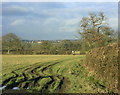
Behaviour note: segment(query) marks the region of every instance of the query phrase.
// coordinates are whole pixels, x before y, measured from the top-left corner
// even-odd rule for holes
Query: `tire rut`
[[[63,85],[64,77],[59,75],[54,74],[53,71],[49,76],[49,74],[45,72],[48,68],[52,68],[52,66],[53,66],[62,62],[64,62],[62,61],[56,60],[56,62],[47,62],[45,65],[43,64],[36,63],[37,66],[33,65],[35,66],[32,65],[28,66],[25,68],[25,67],[17,69],[16,70],[11,72],[12,73],[16,76],[14,76],[10,77],[4,81],[3,81],[2,85],[6,85],[8,86],[4,89],[11,89],[16,86],[20,88],[24,88],[33,87],[31,88],[39,87],[41,83],[41,85],[42,85],[44,86],[41,88],[42,89],[37,91],[41,91],[45,90],[48,91],[49,87],[52,87],[51,89],[52,89],[56,90],[61,89],[62,85]],[[43,83],[42,84],[41,81],[45,81],[46,83],[46,84],[43,85]],[[22,70],[22,73],[17,72],[18,70]],[[65,59],[64,61],[68,61],[70,59]],[[54,85],[53,88],[52,85],[53,85]],[[47,80],[48,82],[46,82]],[[7,85],[8,84],[10,85]]]

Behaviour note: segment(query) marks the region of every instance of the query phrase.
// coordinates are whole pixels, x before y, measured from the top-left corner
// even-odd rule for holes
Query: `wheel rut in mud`
[[[58,61],[54,62],[50,62],[42,64],[42,65],[37,63],[36,65],[31,65],[28,67],[21,68],[11,72],[10,74],[9,72],[10,75],[7,74],[3,76],[7,78],[3,80],[2,85],[2,86],[6,86],[5,90],[6,89],[14,89],[12,88],[17,87],[21,89],[25,89],[33,91],[44,92],[56,92],[60,90],[63,84],[64,78],[63,76],[54,74],[55,73],[49,73],[47,72],[46,74],[46,70],[57,64],[61,63],[63,61]]]

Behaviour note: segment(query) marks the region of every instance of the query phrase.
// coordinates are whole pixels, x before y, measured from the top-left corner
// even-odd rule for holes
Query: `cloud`
[[[41,0],[29,0],[29,2],[113,2],[113,0],[88,0],[90,1],[86,0],[58,0],[60,1],[56,0],[43,0],[45,1]],[[4,2],[28,2],[28,0],[4,0]],[[119,2],[119,0],[114,0],[114,2]]]
[[[64,32],[72,33],[76,33],[79,29],[81,27],[74,25],[70,26],[72,25],[60,25],[62,26],[58,27],[58,31],[61,32],[66,33]]]
[[[33,17],[41,18],[39,17],[43,18],[46,18],[50,16],[47,12],[49,11],[46,12],[45,9],[40,8],[39,6],[35,7],[34,8],[31,4],[29,5],[29,2],[28,4],[29,6],[23,5],[18,5],[20,4],[16,5],[7,5],[9,6],[3,5],[2,12],[2,16],[17,17],[15,16],[24,17],[30,17],[35,18]]]
[[[60,22],[60,20],[56,18],[47,18],[49,19],[45,19],[44,25],[50,24],[49,25],[52,23],[53,24],[57,23],[56,24]]]
[[[18,6],[10,6],[8,7],[3,7],[2,12],[3,10],[3,15],[10,15],[8,16],[13,15],[25,15],[29,13],[29,10],[27,8]]]
[[[116,30],[117,28],[118,30],[118,18],[113,18],[115,17],[111,18],[110,18],[108,22],[111,27]]]
[[[68,26],[76,26],[74,25],[79,24],[80,20],[79,22],[80,18],[72,18],[74,19],[69,19],[65,21],[65,25]]]
[[[28,17],[30,16],[34,18],[35,17],[40,18],[57,17],[62,17],[66,18],[77,17],[81,15],[81,13],[83,17],[83,15],[87,15],[90,12],[95,12],[102,11],[106,13],[106,12],[111,14],[111,12],[113,13],[117,12],[113,10],[115,10],[118,8],[115,8],[111,5],[116,5],[114,4],[110,5],[112,4],[102,3],[103,4],[99,3],[90,3],[92,2],[86,3],[71,3],[67,2],[69,3],[62,2],[64,3],[56,2],[58,3],[53,2],[55,3],[50,2],[46,3],[42,2],[43,3],[38,2],[40,3],[27,3],[23,4],[25,3],[20,4],[16,3],[18,4],[15,3],[15,5],[13,4],[8,4],[6,7],[4,4],[3,9],[3,17],[4,15],[13,16],[28,16]],[[111,9],[108,8],[112,7],[111,8]],[[97,8],[94,7],[96,6]]]
[[[3,28],[4,33],[13,32],[27,39],[61,39],[66,37],[67,38],[72,38],[76,33],[80,27],[79,25],[82,18],[83,17],[85,17],[89,15],[89,12],[93,12],[98,13],[96,12],[102,11],[105,13],[106,17],[110,18],[110,23],[111,27],[116,27],[117,9],[117,2],[116,4],[110,3],[91,3],[93,2],[85,3],[81,3],[83,2],[78,3],[60,2],[53,2],[49,3],[51,2],[34,3],[36,2],[30,3],[27,2],[27,3],[23,2],[25,3],[8,3],[4,4],[3,9],[3,22],[2,24],[4,25]]]
[[[25,23],[25,20],[17,19],[19,20],[15,20],[9,25],[13,26],[20,25]]]

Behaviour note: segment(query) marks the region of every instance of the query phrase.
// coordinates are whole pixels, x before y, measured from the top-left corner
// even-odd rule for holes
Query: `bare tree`
[[[84,40],[88,45],[90,48],[96,47],[107,44],[108,41],[109,43],[108,38],[110,41],[112,34],[113,36],[113,32],[114,32],[112,28],[109,27],[107,21],[106,21],[107,19],[105,15],[103,15],[105,14],[101,12],[97,14],[93,13],[90,13],[88,17],[83,17],[80,23],[80,31],[79,33]]]

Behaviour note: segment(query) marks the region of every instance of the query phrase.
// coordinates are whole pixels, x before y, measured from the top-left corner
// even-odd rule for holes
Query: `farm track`
[[[53,93],[64,92],[70,88],[72,93],[73,91],[84,92],[93,92],[93,91],[98,93],[100,92],[105,93],[103,92],[108,92],[108,89],[103,85],[98,82],[93,80],[92,77],[87,77],[85,73],[85,67],[82,66],[81,63],[76,63],[80,61],[75,61],[80,59],[77,57],[73,59],[68,58],[60,60],[51,61],[43,63],[37,62],[39,63],[33,63],[35,64],[31,65],[21,68],[15,70],[9,73],[4,75],[4,80],[3,78],[2,86],[6,86],[5,90],[13,89],[15,87],[19,87],[21,91],[22,90],[34,92],[46,93],[47,92]],[[63,73],[66,73],[62,70],[64,69],[58,66],[61,66],[63,64],[69,63],[70,61],[71,65],[73,62],[72,68],[70,69],[72,72],[68,72],[69,69],[66,67],[64,68],[67,70],[67,74],[69,73],[69,76],[64,75]],[[54,67],[56,67],[55,73],[54,71]],[[61,71],[63,72],[61,74],[59,71]],[[63,66],[68,66],[69,65],[65,65]],[[89,81],[91,80],[92,82]]]
[[[46,70],[49,68],[53,68],[51,67],[53,66],[62,62],[64,62],[62,61],[56,60],[56,61],[44,63],[44,64],[35,63],[35,64],[25,67],[17,69],[16,70],[11,72],[10,75],[12,72],[12,76],[8,77],[7,79],[3,80],[2,86],[5,86],[3,85],[8,86],[4,89],[11,89],[15,87],[19,87],[21,89],[28,89],[29,87],[29,90],[41,92],[54,92],[60,89],[61,89],[61,88],[63,84],[63,82],[65,78],[63,76],[55,74],[53,72],[48,74],[48,71],[46,74]],[[65,59],[64,61],[68,61],[70,59]],[[4,78],[6,75],[8,74],[4,75]]]

